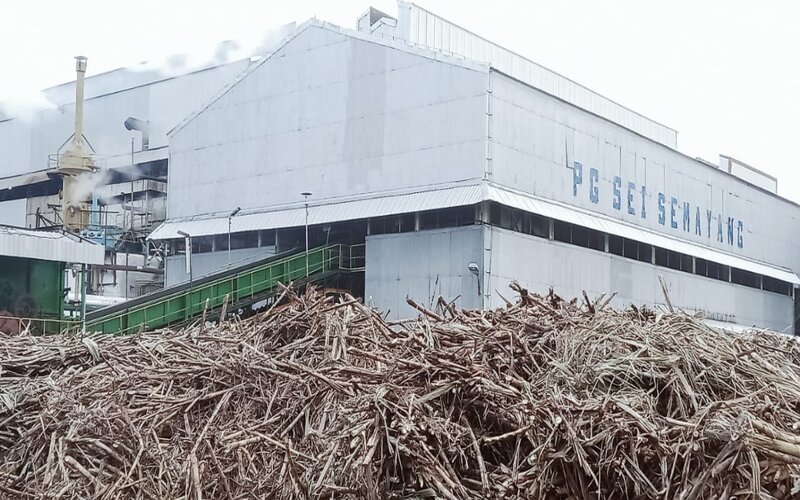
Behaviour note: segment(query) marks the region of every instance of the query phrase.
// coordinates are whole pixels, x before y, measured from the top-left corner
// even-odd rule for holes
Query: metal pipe
[[[305,214],[305,265],[306,277],[310,276],[309,275],[309,243],[308,226],[309,206],[308,201],[308,197],[313,194],[310,192],[303,192],[300,196],[304,196]]]
[[[228,215],[228,246],[227,250],[228,262],[228,269],[231,265],[231,230],[232,218],[237,215],[240,211],[242,207],[238,207]]]
[[[84,93],[84,81],[87,64],[87,58],[83,56],[76,56],[76,94],[75,117],[75,140],[82,143]]]

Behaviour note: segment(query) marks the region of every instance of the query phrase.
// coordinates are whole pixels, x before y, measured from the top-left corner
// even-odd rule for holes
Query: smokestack
[[[84,94],[84,81],[87,64],[87,58],[83,56],[76,56],[76,89],[75,120],[74,141],[78,141],[83,142],[83,116]]]
[[[88,209],[89,199],[85,194],[81,194],[79,177],[95,170],[94,161],[83,140],[84,90],[84,79],[87,66],[87,58],[83,56],[76,56],[76,91],[75,114],[75,127],[71,142],[66,151],[58,156],[58,170],[63,176],[62,199],[62,210],[65,229],[76,232],[86,227],[88,223]]]

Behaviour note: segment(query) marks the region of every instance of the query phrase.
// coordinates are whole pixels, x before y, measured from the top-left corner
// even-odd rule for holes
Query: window
[[[695,274],[697,274],[703,276],[707,276],[707,261],[703,259],[697,258],[695,260]]]
[[[204,236],[200,237],[195,237],[191,239],[192,243],[192,253],[204,253],[211,252],[212,250],[214,238],[213,236]]]
[[[561,221],[554,221],[554,240],[569,243],[571,242],[571,233],[569,224]]]
[[[275,245],[275,230],[266,230],[264,231],[260,231],[260,246],[265,247],[270,247]]]
[[[692,256],[661,248],[655,248],[655,262],[657,266],[667,267],[671,269],[692,273],[693,271],[693,262],[694,260]]]
[[[655,263],[657,266],[668,267],[669,257],[669,251],[665,249],[656,247],[655,250]]]
[[[609,247],[609,252],[616,255],[623,256],[623,251],[624,247],[623,242],[624,238],[614,235],[608,235]]]
[[[221,235],[216,235],[214,238],[214,251],[224,251],[228,249],[228,234],[223,234]]]
[[[253,248],[258,247],[259,236],[257,231],[250,231],[242,233],[243,247],[246,248]]]
[[[550,238],[550,219],[536,214],[531,214],[531,223],[532,235],[545,238]]]
[[[787,282],[766,276],[762,276],[762,286],[763,290],[764,290],[785,295],[792,296],[792,284]]]
[[[731,268],[731,282],[745,286],[755,288],[761,288],[761,276],[751,272],[738,269],[734,268]]]
[[[589,232],[588,236],[589,236],[588,246],[593,249],[601,251],[605,251],[605,233],[598,231],[592,230],[588,230]]]

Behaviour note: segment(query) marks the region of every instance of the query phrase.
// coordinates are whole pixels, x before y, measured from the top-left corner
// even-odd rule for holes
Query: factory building
[[[30,109],[17,115],[3,114],[0,102],[0,201],[0,223],[20,228],[52,230],[67,229],[73,221],[72,231],[106,248],[106,262],[92,265],[92,278],[89,284],[90,307],[121,301],[163,288],[162,249],[145,237],[166,218],[166,188],[169,158],[168,131],[245,70],[258,57],[254,56],[228,61],[223,57],[195,66],[153,63],[85,76],[79,71],[83,89],[71,82],[44,90],[41,95],[49,105],[41,109]],[[91,166],[85,169],[72,192],[80,198],[73,220],[68,220],[69,208],[65,198],[65,181],[73,177],[65,174],[64,161],[75,134],[76,90],[81,97],[82,129],[79,133],[82,143],[81,153],[91,158]],[[273,37],[289,31],[293,25],[276,29]]]
[[[614,293],[613,306],[666,304],[665,287],[672,307],[700,314],[712,323],[792,332],[797,322],[795,294],[800,266],[799,206],[776,195],[776,180],[726,155],[716,163],[688,157],[677,150],[677,132],[410,3],[400,1],[396,18],[372,9],[357,21],[357,32],[312,19],[302,25],[221,92],[183,119],[169,134],[170,168],[167,189],[167,219],[149,237],[169,245],[165,265],[167,285],[185,282],[185,242],[190,242],[195,274],[207,273],[302,246],[307,222],[311,247],[334,241],[363,246],[367,259],[362,283],[364,299],[397,317],[411,315],[405,297],[430,305],[441,295],[459,306],[492,308],[504,305],[512,279],[539,293],[551,288],[565,297]]]

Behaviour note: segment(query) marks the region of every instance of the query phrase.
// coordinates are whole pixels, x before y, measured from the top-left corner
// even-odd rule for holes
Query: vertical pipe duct
[[[83,137],[84,105],[84,81],[87,64],[87,58],[83,56],[76,56],[76,90],[74,134],[66,152],[60,155],[58,159],[58,168],[63,177],[62,200],[62,208],[64,225],[67,230],[77,232],[86,227],[89,221],[85,215],[88,209],[90,193],[80,187],[80,177],[95,170],[93,159],[85,144]]]

